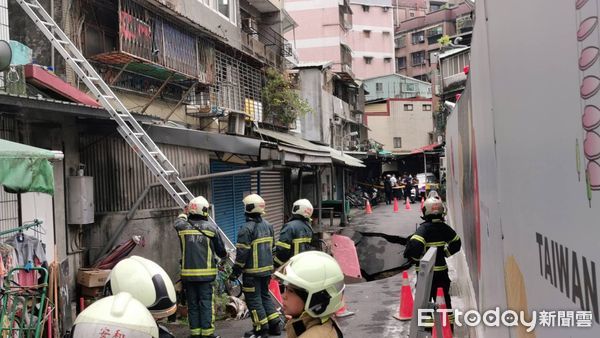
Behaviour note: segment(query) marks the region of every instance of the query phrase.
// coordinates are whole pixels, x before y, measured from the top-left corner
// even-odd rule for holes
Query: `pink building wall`
[[[348,33],[344,30],[340,21],[340,9],[338,4],[338,0],[285,0],[285,7],[288,12],[298,24],[298,28],[285,34],[285,38],[295,46],[299,57],[300,62],[323,61],[331,61],[335,63],[341,63],[341,57],[340,49],[342,43],[346,43]]]
[[[388,6],[368,6],[368,12],[364,9],[363,4],[359,1],[351,4],[353,13],[349,44],[352,49],[353,59],[353,63],[352,68],[357,78],[362,79],[395,73],[394,52],[394,14],[391,0],[390,0]],[[365,59],[366,57],[370,58],[370,63]]]

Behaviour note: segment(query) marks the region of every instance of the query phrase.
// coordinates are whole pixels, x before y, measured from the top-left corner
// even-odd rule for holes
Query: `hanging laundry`
[[[11,245],[4,243],[0,243],[0,258],[2,262],[0,270],[0,287],[4,287],[3,286],[4,279],[13,268],[17,267],[17,255],[15,249]],[[18,283],[17,273],[13,273],[12,279]]]
[[[33,264],[35,256],[42,263],[47,263],[46,256],[42,243],[39,239],[32,236],[26,235],[20,233],[5,241],[5,243],[11,245],[15,249],[17,256],[18,262],[18,266],[22,267],[26,266],[29,261]]]

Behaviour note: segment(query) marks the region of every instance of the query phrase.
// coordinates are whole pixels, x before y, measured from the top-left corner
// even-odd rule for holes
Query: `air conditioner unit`
[[[258,32],[258,24],[255,18],[250,17],[243,19],[243,29],[251,34],[257,34]]]
[[[425,40],[425,39],[423,35],[419,35],[421,36],[418,36],[418,41],[420,42],[424,42]]]
[[[245,133],[245,122],[246,114],[239,112],[235,112],[231,111],[229,112],[228,121],[228,126],[227,133],[229,134],[240,135],[244,135]]]

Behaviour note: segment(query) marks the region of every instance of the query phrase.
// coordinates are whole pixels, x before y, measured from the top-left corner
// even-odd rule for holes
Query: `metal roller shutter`
[[[266,214],[264,218],[273,225],[276,239],[278,239],[281,228],[284,223],[284,212],[285,208],[283,172],[278,171],[262,171],[252,175],[252,191],[259,193],[266,203]]]
[[[244,224],[245,220],[242,198],[251,191],[250,174],[232,176],[215,178],[212,179],[212,202],[215,214],[215,220],[219,226],[233,243],[237,243],[237,236],[239,228]],[[247,168],[247,166],[243,166],[231,164],[219,161],[211,161],[211,173],[223,172]]]

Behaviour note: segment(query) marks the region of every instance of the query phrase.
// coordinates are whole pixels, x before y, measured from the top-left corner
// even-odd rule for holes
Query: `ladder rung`
[[[93,82],[101,80],[99,78],[95,77],[88,77],[89,80]]]
[[[33,8],[40,8],[40,6],[35,4],[24,1],[24,5],[25,4],[30,7]]]
[[[55,25],[55,24],[51,22],[41,21],[40,21],[42,24],[47,26],[54,27]]]
[[[155,151],[151,151],[148,153],[152,156],[155,156],[159,154],[159,152]]]
[[[135,133],[134,131],[133,135],[139,138],[144,136],[146,134],[142,133]]]
[[[56,39],[57,42],[63,44],[69,44],[69,41],[61,40]]]
[[[180,192],[178,193],[177,194],[177,195],[182,196],[184,196],[188,194],[187,192]]]
[[[101,97],[106,98],[104,99],[110,100],[114,99],[114,96],[108,95],[101,95]],[[126,115],[125,113],[124,115]]]
[[[177,172],[173,170],[166,170],[163,172],[167,175],[171,175]]]
[[[85,62],[86,61],[82,59],[72,58],[70,59],[74,61],[74,62],[81,63]]]

